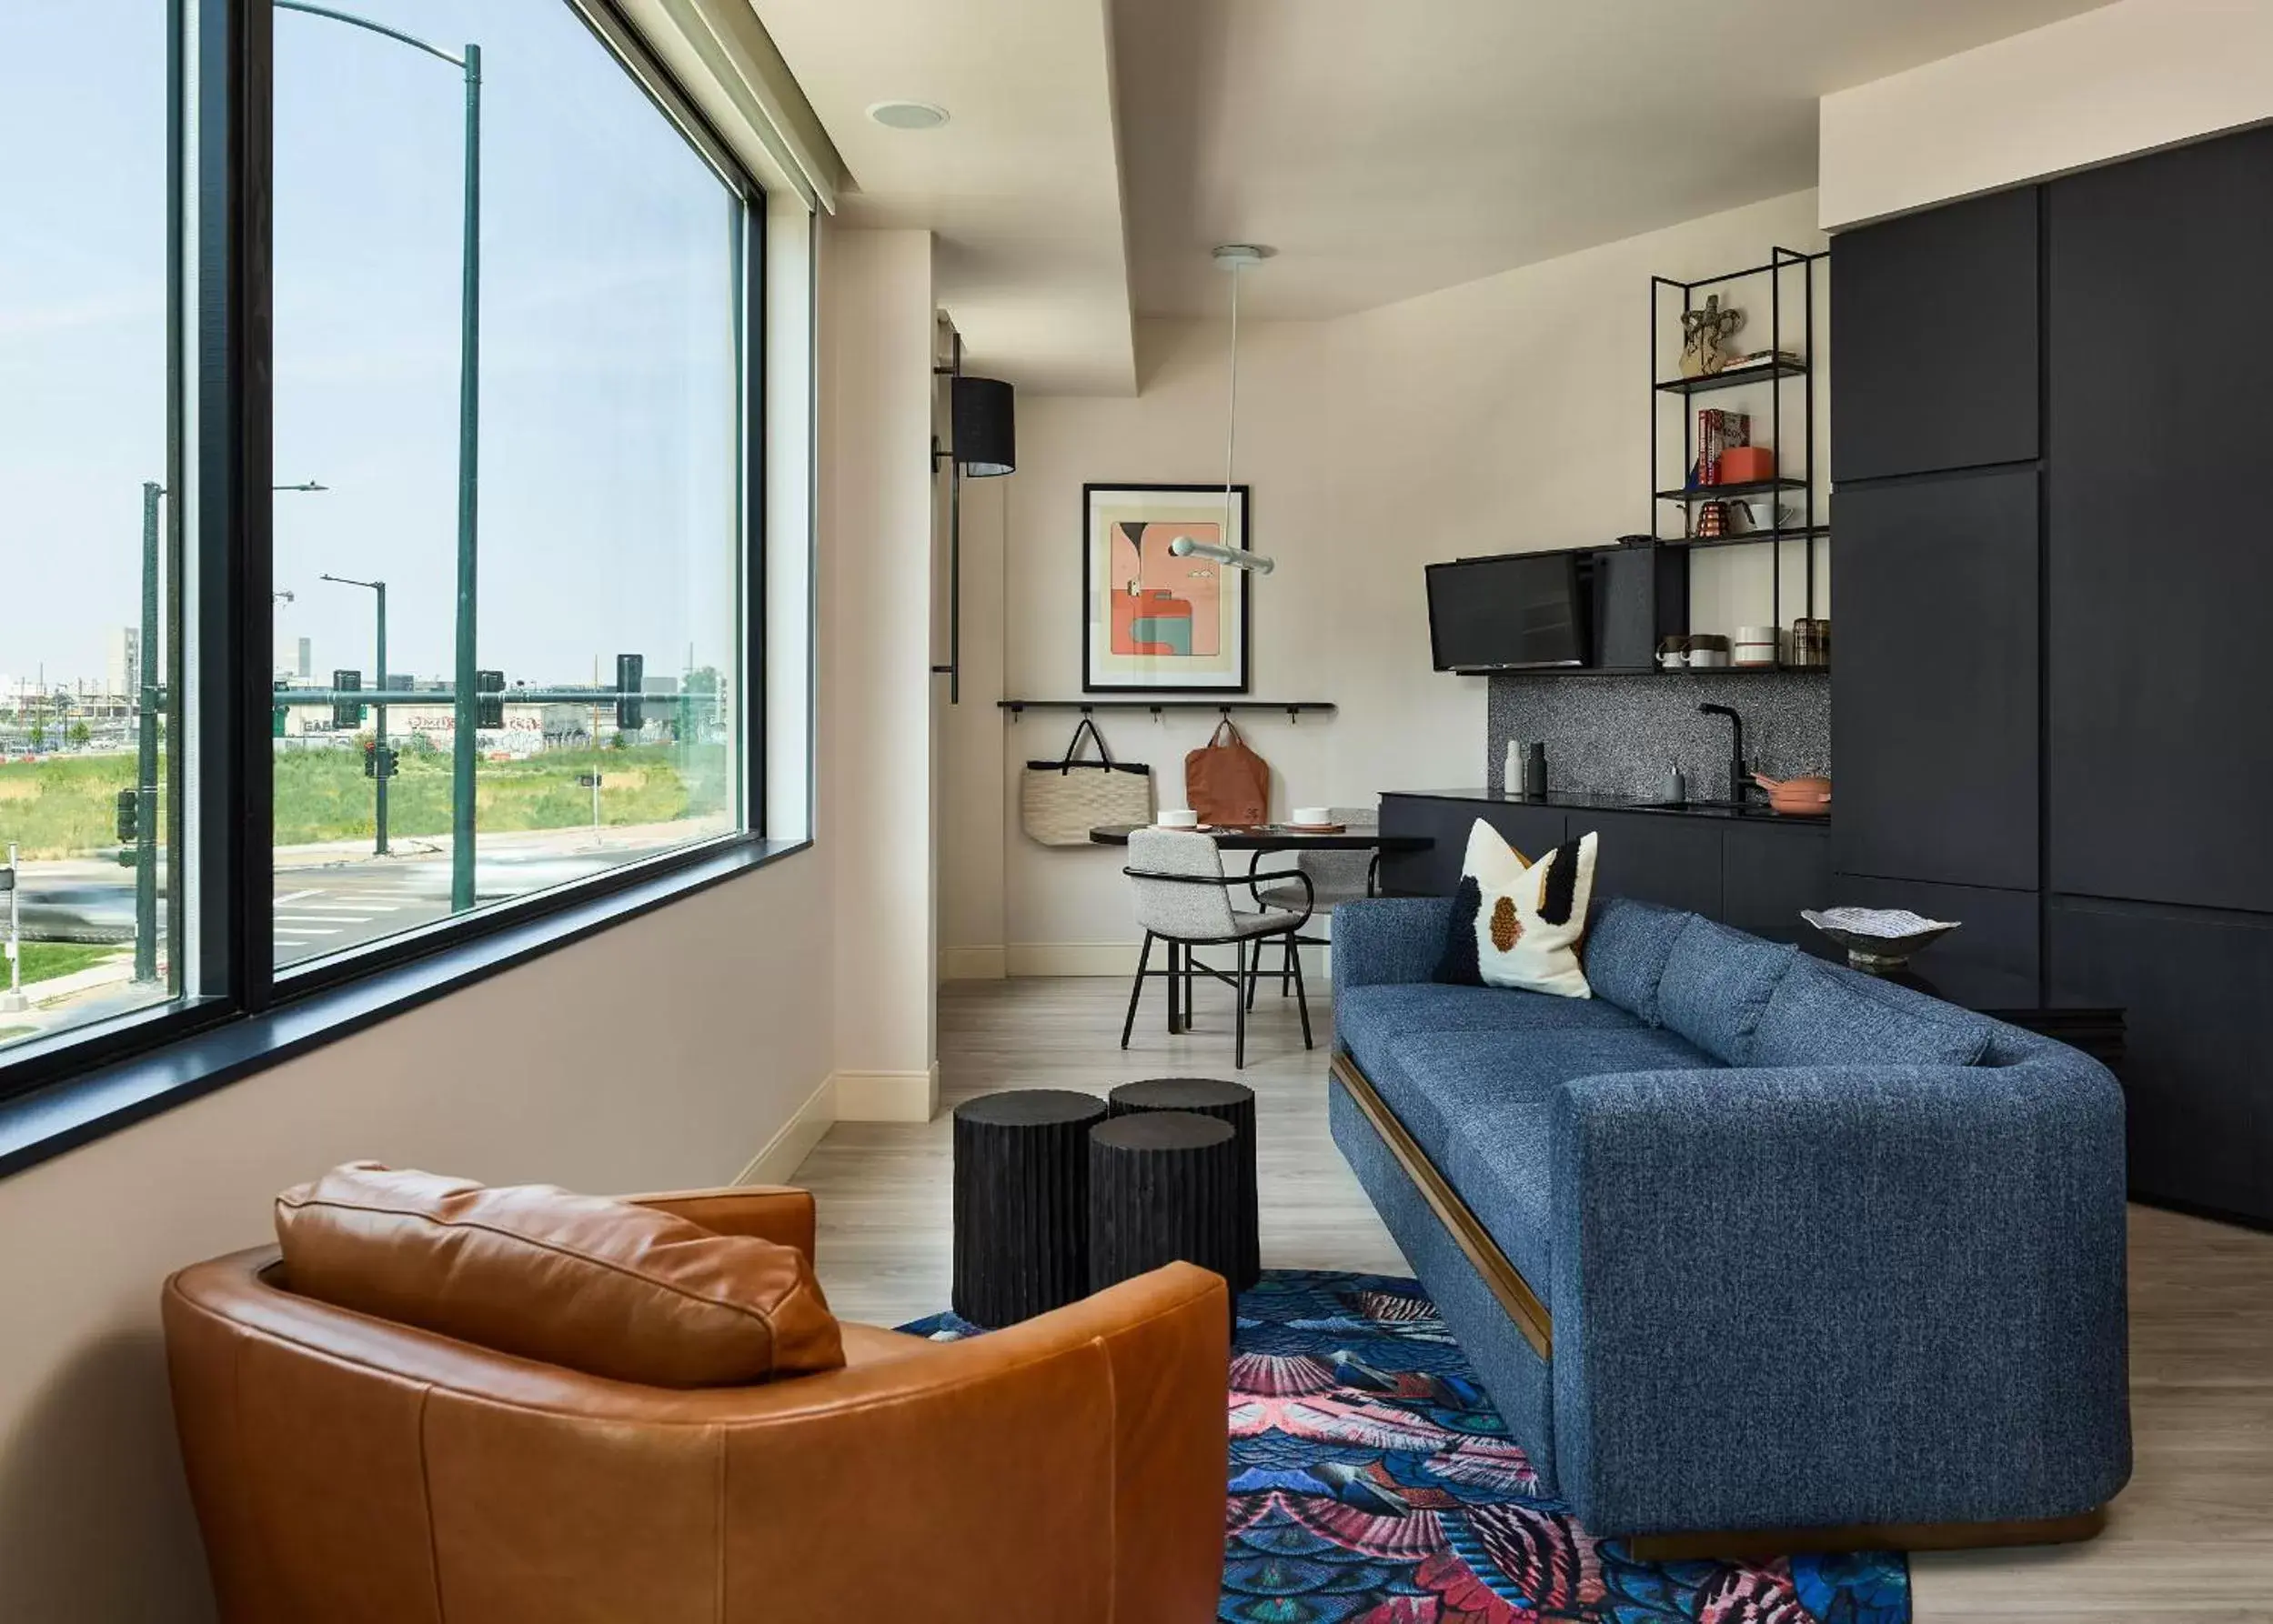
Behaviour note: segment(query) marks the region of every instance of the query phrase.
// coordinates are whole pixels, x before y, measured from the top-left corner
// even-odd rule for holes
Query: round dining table
[[[1433,843],[1427,836],[1383,836],[1376,825],[1353,823],[1333,832],[1281,825],[1214,827],[1207,827],[1190,831],[1211,835],[1222,849],[1260,852],[1287,850],[1378,850],[1388,853],[1428,850]],[[1093,844],[1125,847],[1133,829],[1149,826],[1105,825],[1091,827],[1089,838]]]

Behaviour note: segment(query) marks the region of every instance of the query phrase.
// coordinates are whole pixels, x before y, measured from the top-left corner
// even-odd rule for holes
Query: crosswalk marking
[[[278,914],[275,916],[277,922],[298,925],[316,923],[369,923],[373,921],[369,915],[330,911],[319,913],[297,910],[290,914]]]

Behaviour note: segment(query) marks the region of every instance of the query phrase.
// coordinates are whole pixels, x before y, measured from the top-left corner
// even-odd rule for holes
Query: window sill
[[[429,953],[299,997],[259,1014],[231,1018],[147,1052],[0,1102],[0,1177],[7,1176],[392,1017],[690,895],[810,848],[811,842],[742,841],[638,882],[525,917],[502,915],[493,928],[448,940]]]

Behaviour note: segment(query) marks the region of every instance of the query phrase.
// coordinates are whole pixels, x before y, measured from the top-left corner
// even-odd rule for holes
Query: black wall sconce
[[[1016,466],[1015,386],[1002,380],[971,376],[955,376],[951,385],[951,415],[952,453],[963,474],[971,477],[999,476],[1013,473]]]
[[[952,339],[952,363],[933,368],[936,374],[950,376],[950,446],[941,448],[934,439],[932,454],[934,470],[941,460],[947,461],[950,486],[950,660],[945,666],[933,666],[932,672],[950,677],[950,704],[960,703],[960,482],[965,477],[994,477],[1016,471],[1015,387],[1007,381],[962,374],[962,341],[958,334]]]

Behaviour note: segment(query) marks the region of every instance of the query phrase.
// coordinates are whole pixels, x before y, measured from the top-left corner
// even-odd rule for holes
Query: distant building
[[[138,630],[129,627],[112,627],[106,637],[107,693],[114,697],[130,699],[138,693],[141,684],[141,665]]]
[[[312,638],[306,637],[279,639],[277,650],[276,676],[281,679],[307,681],[312,677]]]

